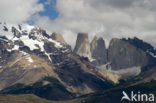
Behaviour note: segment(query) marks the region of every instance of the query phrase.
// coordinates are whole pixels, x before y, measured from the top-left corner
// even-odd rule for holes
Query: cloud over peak
[[[38,0],[1,0],[0,3],[0,20],[3,21],[18,23],[27,21],[27,20],[31,19],[32,15],[36,14],[34,13],[38,13],[38,12],[43,10],[43,6],[42,4],[38,4]]]
[[[42,0],[45,2],[38,3],[38,0],[16,0],[12,1],[6,0],[1,0],[0,5],[0,11],[1,15],[0,19],[7,19],[11,21],[23,21],[32,20],[36,25],[45,29],[51,32],[59,32],[65,37],[66,41],[74,46],[75,40],[76,40],[76,36],[78,32],[87,32],[92,39],[94,35],[98,35],[103,37],[107,41],[114,37],[122,38],[120,37],[132,37],[136,36],[149,42],[156,46],[156,40],[155,42],[156,34],[156,0]],[[50,15],[40,15],[39,13],[40,11],[45,12]],[[50,6],[52,8],[44,11],[46,6]],[[55,9],[59,13],[56,17]],[[54,15],[55,19],[51,19],[52,15]]]

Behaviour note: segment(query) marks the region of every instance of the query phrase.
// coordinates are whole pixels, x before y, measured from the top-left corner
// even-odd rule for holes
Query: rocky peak
[[[69,45],[65,45],[51,38],[46,32],[46,31],[40,28],[32,26],[26,24],[16,25],[6,24],[2,23],[1,25],[0,23],[0,40],[1,40],[0,44],[1,46],[0,47],[4,46],[6,46],[2,48],[5,50],[1,51],[0,49],[0,57],[3,59],[4,51],[8,54],[4,54],[7,55],[9,55],[10,52],[10,54],[14,51],[22,51],[28,53],[34,53],[38,55],[38,56],[45,57],[46,60],[52,62],[53,58],[55,59],[56,56],[60,54],[65,55],[71,52],[71,49]],[[4,26],[8,29],[9,30],[4,30]],[[57,64],[59,61],[59,60],[55,60]],[[2,63],[0,62],[0,66],[5,63]],[[3,43],[4,42],[6,43]]]
[[[115,70],[122,69],[123,69],[131,67],[139,67],[137,66],[141,67],[145,66],[147,64],[148,58],[145,52],[144,52],[140,49],[137,48],[129,43],[119,39],[115,38],[111,40],[110,45],[108,49],[108,57],[109,61],[111,64],[112,69],[117,69]]]
[[[61,34],[59,34],[55,32],[53,33],[52,33],[51,37],[52,39],[62,43],[65,44],[66,44],[66,42]]]
[[[115,43],[120,42],[120,39],[116,38],[112,38],[111,42],[110,40],[110,45],[108,46],[111,46]]]
[[[136,37],[132,38],[128,38],[128,39],[123,38],[122,40],[131,44],[142,50],[153,57],[156,57],[156,49],[150,44]]]
[[[50,37],[46,32],[46,31],[40,28],[36,27],[32,29],[29,34],[29,38],[32,38],[33,40],[38,39],[45,39],[45,38],[49,39]]]
[[[102,37],[99,37],[99,38],[95,36],[90,45],[91,45],[91,48],[92,58],[95,59],[93,63],[96,65],[101,65],[106,63],[107,61],[107,51],[105,46],[105,42]]]
[[[77,40],[76,41],[76,45],[74,49],[74,52],[80,55],[81,56],[82,56],[86,57],[91,58],[90,45],[89,39],[88,38],[88,34],[86,33],[78,33]]]

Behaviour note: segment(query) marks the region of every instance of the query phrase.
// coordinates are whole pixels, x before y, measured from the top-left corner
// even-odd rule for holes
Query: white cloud
[[[78,32],[88,32],[91,38],[95,35],[99,35],[105,37],[103,38],[108,40],[107,41],[114,37],[131,37],[136,36],[149,42],[156,46],[156,11],[156,1],[154,0],[57,0],[56,8],[59,13],[59,17],[52,21],[47,17],[36,16],[35,20],[37,25],[45,28],[52,32],[53,31],[59,32],[63,34],[64,35],[67,42],[73,44],[74,41]]]
[[[28,20],[36,13],[43,10],[43,6],[42,4],[38,4],[38,0],[1,0],[0,3],[0,20],[3,21],[9,22],[18,23],[24,22]]]
[[[78,32],[85,32],[89,33],[89,36],[91,40],[95,34],[96,35],[103,36],[106,41],[109,41],[111,38],[116,37],[131,37],[136,36],[149,42],[156,46],[156,40],[155,42],[156,34],[156,1],[154,0],[57,0],[56,5],[56,9],[59,13],[59,16],[54,21],[50,20],[48,16],[41,16],[37,13],[44,10],[43,5],[45,6],[50,5],[51,0],[47,0],[45,3],[41,4],[38,3],[39,0],[1,0],[0,3],[0,21],[12,22],[17,23],[25,22],[32,19],[32,17],[35,22],[35,24],[46,29],[50,32],[57,32],[62,33],[68,43],[74,46],[74,45],[76,38]]]

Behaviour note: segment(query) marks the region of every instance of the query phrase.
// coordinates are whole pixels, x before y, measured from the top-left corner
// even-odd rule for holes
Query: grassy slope
[[[26,86],[22,84],[17,84],[8,88],[5,89],[0,92],[2,94],[34,94],[40,97],[51,100],[55,100],[68,99],[72,97],[72,94],[66,90],[64,86],[56,79],[51,77],[47,77],[42,80],[32,85],[28,86]],[[47,85],[43,85],[43,81],[47,81],[48,83]]]
[[[76,103],[73,101],[49,101],[38,97],[32,94],[22,94],[24,95],[20,94],[22,95],[0,95],[0,103]]]
[[[134,86],[127,86],[130,84],[119,85],[118,87],[104,91],[100,91],[92,94],[90,94],[76,98],[72,100],[62,101],[49,101],[45,100],[33,95],[28,94],[26,95],[0,95],[0,103],[131,103],[127,101],[125,101],[121,102],[121,97],[123,96],[122,93],[123,90],[127,92],[125,93],[130,93],[130,91],[138,92],[139,90],[142,93],[152,93],[156,95],[156,81],[153,81],[148,83],[142,84],[141,84]],[[156,102],[152,102],[152,103],[156,103]],[[139,103],[138,101],[137,103]]]
[[[144,83],[134,86],[128,86],[129,84],[122,85],[112,89],[95,93],[80,97],[79,99],[83,100],[84,102],[82,103],[128,103],[130,102],[126,101],[121,102],[121,97],[123,96],[122,91],[126,91],[126,93],[128,93],[130,95],[129,93],[132,91],[134,91],[136,93],[139,91],[144,94],[145,93],[149,94],[150,93],[154,94],[155,96],[156,94],[156,81],[153,81],[148,83]],[[156,103],[156,101],[154,102],[155,103]],[[137,103],[139,103],[138,101]]]

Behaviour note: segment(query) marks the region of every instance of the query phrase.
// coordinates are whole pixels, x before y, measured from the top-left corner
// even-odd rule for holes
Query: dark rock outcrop
[[[112,69],[116,70],[121,69],[132,67],[134,67],[138,66],[142,67],[146,65],[147,65],[148,61],[148,58],[145,52],[144,52],[140,49],[137,48],[129,43],[125,42],[122,40],[115,38],[111,40],[110,45],[108,51],[108,60],[111,64]]]
[[[122,40],[131,44],[134,46],[135,46],[140,49],[144,51],[145,52],[150,52],[154,54],[152,55],[156,55],[156,51],[154,47],[150,44],[136,37],[132,38],[128,38],[128,39],[123,38]]]
[[[98,65],[106,64],[107,62],[107,51],[105,46],[105,42],[102,37],[99,38],[95,36],[90,45],[91,45],[91,50],[92,58],[96,60],[93,61],[93,64]]]
[[[22,34],[14,27],[12,27],[12,33],[13,33],[15,37],[20,38]]]
[[[128,38],[128,39],[123,38],[122,40],[128,43],[129,43],[139,49],[140,49],[145,52],[148,56],[149,60],[148,59],[148,63],[144,68],[143,66],[142,71],[145,71],[156,66],[156,49],[150,44],[136,37],[132,38]]]

